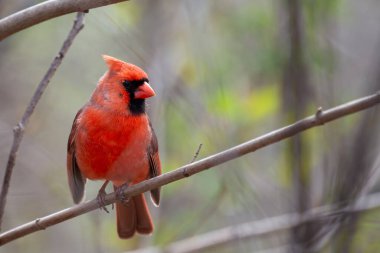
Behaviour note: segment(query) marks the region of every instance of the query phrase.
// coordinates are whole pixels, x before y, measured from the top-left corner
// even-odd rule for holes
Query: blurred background
[[[282,0],[191,0],[138,0],[92,10],[85,16],[85,27],[77,37],[32,116],[18,154],[4,216],[3,231],[73,205],[66,178],[66,144],[75,114],[88,99],[106,68],[101,55],[106,54],[134,63],[146,70],[157,96],[149,101],[149,112],[158,137],[164,173],[191,161],[199,145],[203,145],[198,159],[215,153],[291,123],[315,112],[320,106],[326,109],[375,92],[380,89],[380,2],[376,0]],[[156,228],[152,236],[137,236],[130,240],[120,240],[116,233],[114,212],[95,211],[12,242],[1,248],[0,252],[120,252],[154,246],[165,247],[176,241],[228,227],[330,204],[344,207],[364,196],[380,191],[377,175],[380,166],[379,137],[380,124],[379,109],[373,108],[305,132],[297,136],[178,182],[163,187],[162,204],[158,209],[151,206]],[[71,14],[42,23],[20,32],[0,42],[0,175],[2,179],[13,137],[12,128],[20,119],[33,93],[70,30],[75,14]],[[380,210],[375,209],[352,216],[310,223],[263,237],[233,240],[222,246],[197,252],[379,252]],[[16,1],[0,1],[0,15],[3,17],[42,1],[20,0]],[[87,182],[87,199],[94,199],[102,182]]]

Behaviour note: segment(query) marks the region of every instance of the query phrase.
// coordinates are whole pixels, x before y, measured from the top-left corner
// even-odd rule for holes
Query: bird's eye
[[[129,86],[130,86],[130,82],[126,80],[123,80],[122,83],[124,87]]]
[[[146,78],[144,78],[142,79],[130,81],[128,80],[123,80],[122,82],[123,86],[127,89],[128,88],[138,88],[136,87],[140,86],[144,84],[144,82],[148,82],[149,84],[149,80]]]

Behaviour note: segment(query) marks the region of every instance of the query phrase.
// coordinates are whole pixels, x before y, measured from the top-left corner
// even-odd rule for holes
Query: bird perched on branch
[[[90,99],[78,112],[74,120],[68,142],[67,165],[68,180],[72,196],[75,203],[81,202],[83,198],[86,179],[97,180],[106,180],[99,191],[98,199],[101,204],[108,181],[112,182],[116,191],[120,190],[123,186],[135,184],[161,174],[161,167],[156,136],[145,111],[145,99],[155,95],[154,91],[149,84],[148,76],[141,68],[109,56],[104,55],[103,57],[109,69],[100,79]],[[150,234],[153,230],[153,224],[144,195],[140,194],[126,201],[116,201],[117,230],[120,238],[129,238],[136,232],[143,234]],[[151,198],[158,207],[160,200],[160,188],[151,190]]]

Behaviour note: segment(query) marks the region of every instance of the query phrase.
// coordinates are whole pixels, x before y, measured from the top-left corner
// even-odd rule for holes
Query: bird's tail
[[[147,205],[144,195],[140,194],[131,198],[130,200],[125,203],[118,201],[116,203],[117,230],[117,231],[120,238],[125,239],[132,237],[136,231],[141,234],[149,234],[153,232],[153,223]]]

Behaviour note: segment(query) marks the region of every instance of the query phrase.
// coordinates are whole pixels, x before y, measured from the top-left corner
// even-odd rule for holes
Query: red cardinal
[[[149,84],[148,76],[141,68],[109,56],[102,56],[110,69],[100,79],[90,101],[81,108],[75,117],[68,142],[67,165],[68,180],[72,196],[75,203],[79,203],[83,198],[86,179],[97,180],[107,180],[98,194],[102,194],[108,181],[112,182],[115,189],[125,184],[132,185],[161,174],[161,166],[158,151],[158,145],[156,136],[145,111],[145,99],[152,97],[155,93]],[[153,230],[153,224],[144,195],[142,194],[133,197],[125,203],[116,202],[117,228],[119,238],[128,238],[134,235],[135,231],[142,234],[150,234]],[[159,205],[160,197],[160,189],[155,189],[150,192],[154,204]]]

